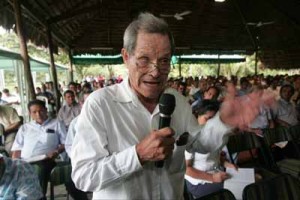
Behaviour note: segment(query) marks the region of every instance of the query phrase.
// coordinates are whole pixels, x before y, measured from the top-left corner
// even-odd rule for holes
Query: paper
[[[29,163],[40,161],[45,159],[48,157],[45,155],[37,155],[39,156],[36,156],[29,158],[23,160]]]
[[[248,185],[255,182],[254,168],[239,168],[237,172],[234,168],[227,168],[226,171],[230,176],[231,178],[228,179],[224,181],[224,188],[230,190],[234,195],[237,200],[242,200],[242,197],[243,189]]]

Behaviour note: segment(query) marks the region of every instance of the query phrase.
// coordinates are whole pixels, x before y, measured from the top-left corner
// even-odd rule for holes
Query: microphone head
[[[165,115],[170,116],[174,111],[176,105],[175,104],[175,96],[171,94],[163,93],[165,94],[162,94],[159,100],[159,109],[160,113]]]

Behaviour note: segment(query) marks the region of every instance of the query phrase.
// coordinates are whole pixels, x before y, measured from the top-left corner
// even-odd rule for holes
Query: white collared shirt
[[[185,150],[185,160],[193,160],[193,168],[206,172],[211,173],[209,172],[214,172],[215,168],[219,169],[220,165],[220,154],[223,147],[227,144],[230,132],[226,131],[226,125],[220,123],[219,113],[217,113],[212,119],[208,120],[202,130],[201,135],[201,140],[196,140],[189,152]],[[189,181],[191,184],[196,185],[200,184],[211,183],[210,181],[205,180],[201,179],[197,179],[188,175],[185,175],[185,179]],[[197,148],[201,145],[197,144],[200,142],[205,144],[204,146],[202,143],[201,148]],[[216,127],[214,126],[219,125]]]
[[[275,119],[279,119],[283,121],[288,123],[289,125],[294,126],[292,125],[296,125],[299,123],[298,118],[297,120],[298,115],[297,111],[294,105],[290,102],[288,102],[281,98],[277,101],[277,105],[276,107],[272,109],[273,113]]]
[[[121,83],[95,91],[89,96],[84,105],[77,122],[76,134],[73,143],[71,152],[72,170],[72,178],[75,184],[80,190],[93,192],[93,199],[183,199],[184,177],[185,169],[184,152],[187,146],[179,146],[175,145],[172,157],[167,159],[164,163],[164,167],[160,169],[155,167],[153,162],[147,162],[143,166],[140,164],[136,150],[136,145],[149,134],[151,130],[158,129],[159,117],[159,108],[157,106],[152,114],[142,105],[135,94],[128,85],[128,78]],[[190,133],[191,140],[197,136],[201,129],[191,111],[191,107],[186,101],[184,97],[172,89],[166,89],[165,93],[172,93],[176,99],[176,108],[172,115],[171,126],[175,132],[175,139],[186,131]]]
[[[76,102],[72,103],[74,104],[69,105],[65,104],[61,107],[57,116],[58,119],[64,123],[67,129],[68,129],[69,126],[72,120],[80,114],[81,110],[81,105]]]
[[[58,119],[54,119],[48,118],[43,124],[39,124],[34,121],[29,122],[21,126],[16,136],[14,143],[12,147],[12,151],[21,150],[21,159],[27,159],[35,156],[47,154],[47,153],[57,149],[58,145],[65,143],[66,131],[63,123],[57,120]]]
[[[69,157],[70,157],[71,153],[72,144],[76,133],[76,129],[75,128],[77,123],[78,117],[78,116],[74,118],[71,122],[68,129],[66,138],[65,143],[65,150]]]

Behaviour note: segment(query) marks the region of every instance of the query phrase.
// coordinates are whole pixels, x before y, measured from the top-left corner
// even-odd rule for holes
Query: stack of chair
[[[274,171],[278,171],[282,173],[287,173],[299,179],[300,181],[300,153],[297,142],[297,138],[300,133],[296,131],[298,130],[299,132],[299,126],[295,127],[288,127],[290,128],[284,127],[279,127],[271,129],[266,129],[263,131],[264,135],[264,141],[267,147],[268,153],[272,163],[271,169],[274,169]],[[292,143],[295,148],[295,153],[294,151],[295,158],[285,158],[279,161],[276,161],[272,153],[272,147],[275,143],[282,142],[284,141],[288,141]]]
[[[251,155],[251,159],[247,162],[246,162],[239,164],[238,162],[238,166],[243,168],[255,168],[255,171],[263,176],[263,178],[276,176],[274,175],[276,174],[269,170],[267,158],[267,153],[262,147],[262,140],[263,139],[251,132],[240,132],[242,133],[235,134],[230,136],[227,145],[228,152],[232,163],[236,163],[232,155],[237,154],[243,152],[247,152]],[[253,155],[253,150],[259,151],[261,158],[260,160],[257,156]]]
[[[253,183],[245,187],[243,191],[243,200],[299,200],[300,198],[300,181],[288,174],[281,174],[274,177],[260,181],[256,183]]]

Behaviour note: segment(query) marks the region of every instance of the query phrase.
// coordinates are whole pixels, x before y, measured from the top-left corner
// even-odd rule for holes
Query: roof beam
[[[237,2],[235,1],[237,0],[231,0],[228,2],[232,2],[235,8],[238,12],[242,21],[242,22],[245,26],[247,32],[250,38],[250,39],[255,51],[257,51],[258,46],[255,39],[252,34],[248,26],[245,18]]]
[[[90,12],[94,12],[98,10],[98,9],[101,4],[97,3],[97,4],[84,8],[78,9],[73,10],[73,9],[64,13],[63,14],[52,17],[47,20],[49,24],[56,23],[60,21],[69,19],[74,17],[80,15]]]
[[[281,8],[278,4],[279,3],[277,3],[273,1],[272,2],[269,0],[267,0],[267,3],[273,7],[277,12],[278,13],[284,17],[293,24],[295,28],[297,28],[298,31],[300,31],[300,25],[298,21],[287,12]]]
[[[33,13],[30,8],[31,8],[27,1],[20,1],[22,9],[24,9],[29,15],[29,16],[37,22],[47,30],[48,25],[46,21],[40,16],[39,17],[37,13],[33,14]],[[61,44],[66,48],[68,48],[69,45],[66,44],[62,38],[63,37],[57,36],[59,35],[52,30],[52,35],[55,40],[59,43]],[[7,0],[12,6],[13,4],[12,0]]]

